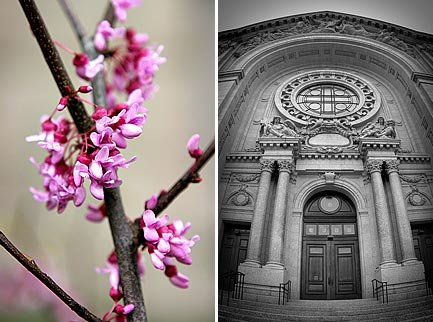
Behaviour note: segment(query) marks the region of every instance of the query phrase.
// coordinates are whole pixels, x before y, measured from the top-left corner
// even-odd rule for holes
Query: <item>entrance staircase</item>
[[[375,299],[341,300],[324,301],[318,300],[290,300],[284,305],[280,305],[253,301],[234,299],[230,299],[230,306],[220,304],[218,314],[219,318],[219,322],[236,322],[243,321],[260,322],[283,321],[353,321],[400,322],[400,321],[433,322],[433,295],[401,300],[383,304]]]

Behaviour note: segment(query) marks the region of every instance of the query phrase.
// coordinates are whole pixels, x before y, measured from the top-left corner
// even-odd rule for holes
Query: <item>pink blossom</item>
[[[124,306],[120,304],[117,304],[115,308],[114,307],[114,312],[118,314],[126,315],[130,313],[134,310],[134,305],[132,304],[128,304]]]
[[[185,275],[179,272],[173,262],[170,258],[166,258],[165,261],[165,274],[169,279],[174,286],[181,288],[188,288],[189,286],[189,278]]]
[[[76,72],[78,76],[87,81],[91,81],[100,71],[104,70],[104,56],[100,55],[93,60],[89,60],[88,55],[80,53],[82,54],[76,54],[73,60],[73,63],[76,67]]]
[[[118,20],[122,22],[126,20],[127,16],[127,10],[138,6],[141,5],[142,0],[111,0],[113,6],[115,10],[115,14]]]
[[[193,135],[192,135],[187,144],[187,149],[191,157],[196,159],[200,157],[203,153],[201,149],[199,147],[200,139],[200,135],[196,134],[195,134]]]
[[[158,200],[158,196],[157,194],[153,194],[145,203],[145,209],[152,210],[156,207]]]
[[[86,219],[92,222],[101,222],[105,218],[107,217],[105,205],[103,202],[99,207],[92,205],[88,205],[88,211],[86,214]]]
[[[111,39],[116,38],[124,37],[124,35],[126,31],[124,27],[114,28],[112,28],[109,21],[105,20],[99,23],[97,27],[97,30],[95,34],[94,41],[95,47],[100,51],[105,50],[106,48],[106,41]]]

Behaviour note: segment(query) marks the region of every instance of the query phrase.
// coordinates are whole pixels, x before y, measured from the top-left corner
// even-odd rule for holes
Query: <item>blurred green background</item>
[[[41,161],[45,153],[35,145],[25,142],[25,137],[39,132],[39,119],[42,114],[49,114],[56,105],[60,96],[17,1],[4,1],[0,10],[1,120],[0,135],[3,139],[0,172],[0,201],[1,205],[0,228],[18,247],[51,273],[59,283],[72,291],[82,303],[99,316],[106,312],[113,303],[108,296],[108,276],[95,273],[95,267],[104,265],[106,258],[113,246],[107,223],[94,224],[84,220],[85,206],[77,209],[70,205],[64,213],[48,212],[43,204],[36,203],[28,190],[30,186],[42,187],[41,178],[28,160],[31,155]],[[124,183],[121,188],[123,200],[127,214],[133,218],[142,214],[144,201],[152,194],[169,188],[192,163],[185,146],[191,135],[198,132],[201,136],[203,149],[214,137],[214,1],[210,0],[143,0],[143,6],[130,11],[126,24],[149,34],[152,43],[165,45],[163,55],[169,60],[162,66],[155,79],[161,90],[145,105],[150,111],[142,136],[129,142],[124,154],[126,158],[137,155],[138,159],[129,169],[119,171]],[[179,265],[180,271],[191,278],[190,289],[184,290],[174,288],[163,273],[151,267],[149,257],[145,253],[146,273],[142,283],[149,321],[214,321],[214,159],[202,170],[203,183],[191,186],[166,211],[172,219],[179,218],[194,224],[190,234],[200,234],[201,240],[193,249],[193,266]],[[79,46],[57,2],[53,0],[36,0],[53,38],[78,51]],[[74,5],[88,31],[92,33],[105,8],[107,1],[73,0]],[[0,296],[0,321],[49,321],[52,319],[38,313],[19,313]],[[12,281],[15,274],[21,276],[19,264],[1,248],[0,253],[0,281]],[[76,87],[82,83],[74,74],[70,54],[60,51]],[[35,296],[25,298],[13,298],[13,303],[31,304]],[[47,309],[36,301],[33,308],[36,312]],[[89,193],[86,201],[94,201]]]

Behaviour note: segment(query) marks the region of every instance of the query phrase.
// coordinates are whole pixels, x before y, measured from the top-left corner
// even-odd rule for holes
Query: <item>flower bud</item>
[[[78,92],[83,93],[88,93],[92,91],[93,89],[92,87],[87,85],[82,85],[84,86],[80,86],[78,89]]]

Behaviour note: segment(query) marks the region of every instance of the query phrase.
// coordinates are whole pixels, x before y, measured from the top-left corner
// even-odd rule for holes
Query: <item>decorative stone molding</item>
[[[248,204],[252,204],[250,194],[246,192],[246,189],[248,186],[244,184],[242,184],[238,191],[233,195],[231,196],[230,201],[236,206],[247,206]]]
[[[234,56],[239,57],[260,45],[273,41],[302,34],[314,34],[318,33],[343,34],[372,39],[389,45],[398,49],[406,53],[415,58],[416,56],[414,49],[404,41],[397,37],[395,33],[387,30],[386,28],[380,29],[368,27],[368,32],[361,21],[365,19],[358,20],[354,18],[350,22],[348,18],[336,17],[334,13],[332,17],[326,13],[324,16],[318,15],[314,17],[307,15],[294,19],[288,24],[281,24],[285,27],[268,29],[261,32],[255,33],[239,47],[237,49]],[[224,44],[220,50],[222,52],[230,45]]]
[[[302,152],[304,153],[300,153],[298,157],[301,159],[350,159],[359,159],[362,157],[357,153],[350,153],[352,152],[344,153],[332,154],[318,153]]]
[[[416,183],[420,182],[424,183],[427,182],[427,178],[425,174],[413,176],[403,175],[400,174],[400,179],[405,182],[410,183]]]
[[[327,154],[333,154],[342,153],[343,151],[344,150],[340,147],[335,146],[331,147],[322,147],[324,146],[317,148],[316,151],[320,153]]]
[[[401,141],[396,139],[386,138],[361,138],[359,141],[360,151],[372,150],[391,151],[393,152],[400,147]]]
[[[397,158],[401,163],[425,163],[430,164],[431,157],[424,155],[403,155],[405,156],[398,155]]]
[[[324,179],[326,184],[334,184],[334,183],[336,179],[340,179],[341,177],[340,175],[335,173],[336,172],[324,172],[326,173],[319,174],[318,177],[322,179]]]
[[[227,161],[230,162],[256,162],[260,159],[260,155],[258,154],[237,153],[236,153],[230,153],[226,158]]]
[[[279,172],[283,172],[283,171],[291,173],[293,170],[295,166],[294,162],[293,161],[285,160],[279,160],[277,161],[278,167]]]
[[[409,204],[416,207],[423,206],[427,203],[431,204],[430,200],[422,193],[418,190],[417,186],[413,185],[412,185],[409,187],[413,190],[407,195],[409,196],[406,197]]]
[[[232,175],[232,181],[237,182],[235,181],[243,183],[248,182],[258,183],[260,176],[260,174],[243,174],[237,173]]]
[[[398,172],[399,170],[399,166],[400,162],[397,160],[386,160],[385,163],[385,168],[388,174],[394,172]]]
[[[383,165],[384,161],[382,160],[368,160],[367,163],[367,169],[369,173],[377,172],[381,172],[383,168]]]
[[[261,168],[262,173],[264,171],[272,172],[274,170],[275,160],[262,160],[264,159],[260,160]]]

